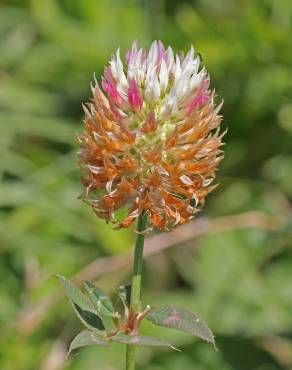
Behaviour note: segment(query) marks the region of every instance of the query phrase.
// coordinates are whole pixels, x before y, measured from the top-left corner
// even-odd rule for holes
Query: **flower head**
[[[200,56],[196,56],[192,47],[187,55],[174,55],[171,47],[165,49],[161,41],[154,41],[148,52],[134,44],[126,54],[126,61],[124,65],[118,50],[105,69],[100,88],[97,82],[92,86],[93,100],[84,106],[85,114],[85,133],[79,136],[80,147],[79,158],[85,189],[84,200],[90,204],[98,216],[112,222],[118,222],[120,227],[129,227],[144,209],[148,211],[152,225],[160,229],[170,229],[176,225],[190,222],[204,203],[206,195],[217,186],[211,184],[215,176],[215,172],[223,155],[221,148],[223,134],[218,133],[222,117],[218,114],[222,104],[216,106],[214,102],[214,92],[209,89],[210,79],[205,68],[200,69]]]

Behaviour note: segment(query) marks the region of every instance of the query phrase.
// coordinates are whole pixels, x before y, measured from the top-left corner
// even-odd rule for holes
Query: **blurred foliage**
[[[230,231],[214,235],[206,235],[187,246],[180,246],[148,260],[145,271],[144,303],[183,303],[205,319],[216,334],[219,351],[186,335],[145,325],[143,333],[168,338],[182,353],[148,349],[138,351],[140,370],[273,370],[292,369],[292,292],[291,277],[292,265],[290,203],[292,196],[292,2],[286,0],[0,0],[0,255],[0,327],[0,357],[2,370],[123,369],[124,346],[114,345],[114,350],[97,348],[87,349],[64,363],[58,352],[59,344],[68,344],[81,327],[64,300],[49,311],[36,330],[27,333],[19,328],[20,312],[59,289],[51,275],[55,273],[70,276],[99,256],[117,255],[128,249],[132,241],[131,231],[116,232],[95,217],[91,210],[77,199],[81,191],[75,156],[76,148],[75,133],[81,129],[82,114],[81,103],[90,96],[89,83],[94,72],[99,75],[112,52],[120,45],[123,51],[135,39],[147,47],[153,38],[159,38],[177,49],[187,49],[191,42],[202,55],[218,94],[224,98],[224,123],[229,129],[226,139],[226,157],[219,173],[220,188],[210,197],[202,214],[214,217],[252,210],[265,212],[283,220],[285,226],[277,232],[261,230]],[[130,279],[122,270],[99,282],[107,290]]]

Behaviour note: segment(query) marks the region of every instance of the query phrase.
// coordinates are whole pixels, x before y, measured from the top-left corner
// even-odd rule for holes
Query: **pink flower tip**
[[[128,96],[128,100],[131,107],[134,111],[140,110],[142,108],[143,102],[141,94],[139,88],[135,79],[131,79],[130,84],[129,82]]]

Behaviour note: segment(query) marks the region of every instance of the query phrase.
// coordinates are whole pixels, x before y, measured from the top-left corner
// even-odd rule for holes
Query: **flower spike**
[[[177,225],[190,222],[204,204],[207,194],[217,186],[212,184],[219,164],[224,155],[221,149],[223,135],[219,133],[222,118],[219,112],[222,104],[216,105],[214,101],[215,92],[210,90],[210,77],[204,67],[200,69],[201,57],[196,55],[193,46],[187,54],[174,55],[171,47],[165,48],[161,41],[154,41],[148,51],[138,47],[136,40],[126,54],[124,65],[119,50],[112,57],[102,76],[101,90],[96,79],[92,86],[93,100],[84,106],[85,116],[85,132],[79,136],[79,160],[85,192],[82,198],[91,205],[97,215],[109,222],[117,222],[119,227],[129,227],[143,211],[148,211],[151,226],[163,230],[169,230]],[[127,214],[121,217],[120,209],[127,209]]]

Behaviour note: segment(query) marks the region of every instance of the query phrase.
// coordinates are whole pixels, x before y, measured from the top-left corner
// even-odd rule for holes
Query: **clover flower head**
[[[151,225],[160,229],[172,229],[175,225],[189,223],[204,203],[206,195],[217,186],[212,184],[218,164],[223,157],[221,147],[223,134],[219,132],[222,118],[219,114],[222,103],[217,106],[214,101],[215,92],[210,90],[210,78],[205,68],[200,68],[201,58],[195,54],[193,46],[187,54],[175,55],[171,47],[165,48],[161,41],[154,41],[148,52],[140,48],[135,41],[122,63],[119,49],[105,68],[100,87],[96,81],[92,86],[93,100],[84,106],[85,116],[85,132],[79,136],[80,149],[79,159],[85,191],[83,199],[90,204],[98,216],[109,222],[117,223],[119,227],[129,227],[143,211],[148,211]]]

